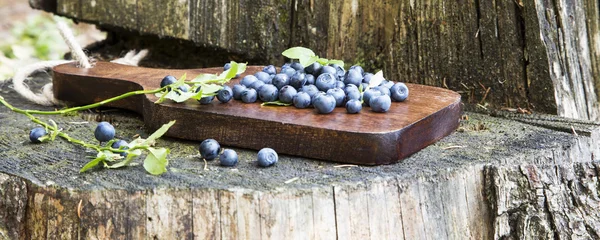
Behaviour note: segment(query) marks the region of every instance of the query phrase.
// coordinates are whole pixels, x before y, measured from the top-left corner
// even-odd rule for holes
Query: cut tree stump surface
[[[497,113],[495,117],[468,111],[458,131],[406,159],[401,163],[374,167],[344,166],[335,163],[285,156],[272,168],[258,168],[255,162],[256,151],[237,149],[241,162],[234,168],[219,167],[217,161],[209,161],[206,169],[197,154],[198,142],[161,139],[156,145],[172,149],[168,172],[158,177],[147,174],[141,165],[117,170],[99,169],[80,174],[79,170],[93,153],[61,140],[42,144],[30,144],[27,133],[35,126],[24,116],[0,108],[0,238],[16,239],[135,238],[167,238],[317,239],[414,239],[429,235],[433,239],[484,239],[506,237],[553,237],[555,233],[564,236],[596,237],[600,232],[598,182],[598,130],[596,124],[541,115],[537,117]],[[96,119],[109,120],[115,125],[118,137],[129,141],[135,135],[147,136],[140,118],[133,113],[106,111],[100,114],[82,112],[75,116],[40,117],[53,120],[73,137],[94,143],[93,131]],[[24,103],[5,82],[0,88],[0,95],[18,107],[36,109],[44,108]],[[583,205],[594,211],[580,211]]]

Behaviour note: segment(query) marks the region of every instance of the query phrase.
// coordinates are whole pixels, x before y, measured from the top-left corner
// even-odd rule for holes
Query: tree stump
[[[128,32],[154,35],[179,39],[210,49],[220,49],[222,53],[210,56],[243,55],[240,60],[258,64],[282,62],[281,52],[289,47],[298,45],[311,48],[324,57],[342,59],[349,63],[361,65],[371,72],[382,68],[387,77],[394,80],[446,87],[461,92],[466,101],[490,107],[526,108],[572,118],[599,120],[598,101],[600,78],[600,7],[598,1],[586,0],[563,1],[557,0],[515,0],[488,1],[470,0],[453,2],[428,0],[424,1],[334,0],[209,1],[193,0],[129,1],[29,0],[32,6],[82,21],[95,23],[114,33],[117,39],[140,42],[132,39]],[[184,51],[186,59],[192,51]],[[223,65],[215,61],[212,66]]]
[[[238,148],[240,163],[234,168],[221,167],[214,161],[205,164],[197,156],[198,143],[171,139],[158,140],[157,145],[172,149],[168,173],[158,177],[147,174],[140,165],[117,170],[98,169],[81,174],[77,173],[92,153],[61,140],[42,144],[33,144],[28,141],[28,131],[35,126],[24,116],[0,106],[0,238],[11,239],[252,239],[501,239],[597,238],[600,234],[600,202],[597,157],[600,153],[598,124],[546,115],[524,115],[496,112],[486,114],[466,112],[460,128],[456,132],[399,163],[373,167],[345,165],[282,155],[279,164],[270,168],[258,168],[255,162],[256,152]],[[141,120],[131,113],[109,111],[97,113],[82,112],[75,116],[51,116],[53,120],[73,137],[93,143],[93,130],[97,120],[111,121],[117,129],[117,137],[130,141],[136,134],[147,136]],[[24,103],[5,82],[0,88],[0,95],[21,108],[41,108]]]

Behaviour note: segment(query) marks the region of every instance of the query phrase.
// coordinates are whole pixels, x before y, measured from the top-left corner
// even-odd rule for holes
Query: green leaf
[[[174,125],[176,121],[174,120],[168,123],[163,125],[162,127],[157,130],[146,139],[142,144],[143,145],[150,145],[147,143],[152,143],[166,133],[170,127]]]
[[[224,79],[228,80],[233,78],[237,75],[238,71],[238,64],[236,62],[232,61],[231,62],[231,67],[232,68],[228,69],[227,73],[224,78]]]
[[[329,61],[329,60],[324,58],[320,58],[316,60],[318,61],[316,62],[318,62],[322,65],[327,65]]]
[[[169,152],[169,149],[161,148],[156,149],[152,148],[148,148],[149,153],[144,161],[143,165],[147,172],[148,172],[153,175],[159,175],[164,173],[167,171],[166,167],[168,164],[168,162],[166,158]]]
[[[214,84],[201,84],[201,89],[203,96],[209,96],[209,94],[212,94],[217,92],[223,88],[222,85]]]
[[[344,65],[344,62],[341,60],[330,60],[329,59],[328,64],[335,64],[341,66],[343,69]]]
[[[311,57],[316,55],[312,50],[307,48],[301,47],[293,47],[286,50],[282,53],[282,55],[291,59],[300,59],[304,57]]]
[[[289,106],[293,104],[289,103],[284,103],[280,101],[273,101],[271,102],[264,102],[260,105],[263,106],[271,105],[280,106]]]
[[[318,60],[320,58],[317,56],[310,56],[312,57],[304,58],[300,58],[299,61],[300,59],[300,64],[304,67],[306,67],[312,64]]]
[[[122,161],[109,166],[108,168],[110,168],[114,169],[122,167],[127,166],[131,163],[132,160],[141,155],[142,151],[140,149],[136,149],[134,150],[126,152],[128,153],[125,159],[125,160]]]
[[[247,63],[238,63],[238,69],[237,74],[241,74],[244,73],[247,67]]]
[[[166,98],[170,99],[178,103],[184,102],[189,99],[196,95],[197,95],[197,93],[189,91],[190,92],[180,92],[178,95],[177,93],[173,94],[167,94]]]
[[[214,74],[200,74],[191,81],[192,82],[196,83],[200,83],[209,81],[214,80],[218,80],[219,76],[218,76]]]
[[[378,86],[382,83],[384,79],[383,74],[384,73],[380,70],[372,77],[370,82],[367,88],[367,89]]]
[[[103,154],[101,153],[98,153],[98,155],[96,158],[89,162],[80,169],[80,173],[82,173],[96,166],[101,162],[103,162],[106,158],[107,157]]]

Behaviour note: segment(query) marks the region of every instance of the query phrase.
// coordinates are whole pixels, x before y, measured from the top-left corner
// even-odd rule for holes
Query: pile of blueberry
[[[377,87],[367,88],[375,74],[366,72],[358,65],[352,66],[347,72],[343,67],[333,64],[324,66],[316,62],[306,67],[297,62],[284,64],[278,74],[274,65],[266,66],[263,70],[252,75],[247,75],[237,84],[231,88],[226,86],[218,92],[217,99],[222,102],[227,102],[232,98],[247,103],[253,103],[259,100],[263,102],[270,102],[279,101],[280,103],[293,105],[297,108],[305,108],[312,106],[320,113],[324,114],[331,113],[335,107],[341,107],[345,106],[348,113],[359,113],[363,106],[371,107],[373,112],[388,112],[392,101],[402,102],[407,99],[409,91],[404,83],[383,80]],[[210,103],[212,98],[200,103]],[[367,89],[363,93],[358,89]],[[227,70],[227,63],[223,69]]]
[[[238,155],[234,150],[230,149],[222,149],[217,141],[213,139],[206,139],[200,144],[199,149],[202,158],[206,160],[215,160],[218,156],[220,165],[230,167],[235,166],[238,162]],[[269,148],[263,148],[258,152],[257,161],[258,165],[262,167],[268,167],[274,165],[278,160],[278,155],[273,149]]]

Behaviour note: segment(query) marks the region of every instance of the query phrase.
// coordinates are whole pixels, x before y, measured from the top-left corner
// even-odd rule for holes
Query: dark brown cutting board
[[[332,114],[317,114],[314,109],[296,109],[295,107],[263,106],[259,103],[248,104],[233,100],[228,103],[220,103],[215,99],[210,105],[201,105],[193,99],[183,103],[177,103],[167,100],[161,104],[153,104],[157,99],[154,95],[136,96],[111,103],[106,106],[128,109],[142,114],[146,125],[151,131],[172,120],[178,121],[165,135],[172,137],[199,141],[209,138],[216,139],[221,145],[255,149],[271,147],[279,153],[346,163],[372,165],[394,163],[414,153],[453,132],[458,126],[461,114],[460,95],[447,89],[407,83],[410,93],[409,98],[404,102],[393,102],[388,113],[375,113],[366,107],[358,114],[347,114],[345,108],[336,108]],[[201,73],[220,73],[224,69],[218,68],[180,70],[143,68],[103,62],[99,62],[91,69],[78,68],[73,64],[58,65],[54,69],[54,93],[56,98],[80,105],[90,104],[131,91],[158,88],[163,77],[169,74],[180,78],[185,72],[190,79]],[[257,66],[249,66],[244,74],[237,79],[233,79],[228,85],[233,86],[245,75],[261,71],[263,67]]]

